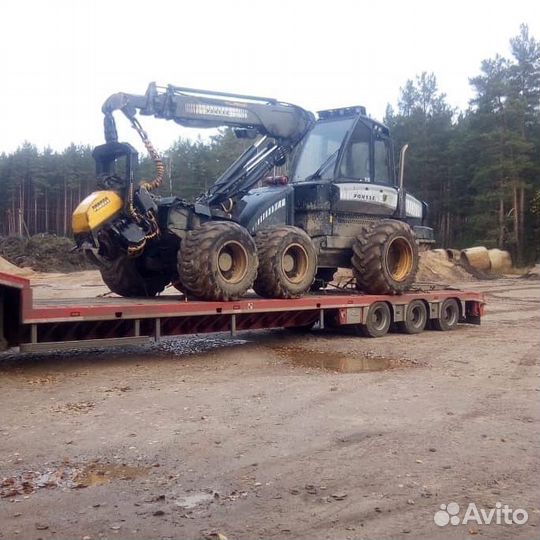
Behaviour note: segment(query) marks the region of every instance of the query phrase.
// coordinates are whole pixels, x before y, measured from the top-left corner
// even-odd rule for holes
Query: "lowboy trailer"
[[[410,292],[399,295],[367,295],[346,291],[327,291],[294,299],[266,299],[255,296],[242,298],[237,301],[191,301],[182,296],[165,295],[153,298],[136,298],[104,297],[77,299],[33,299],[33,292],[28,279],[0,272],[0,351],[18,347],[20,352],[37,352],[143,344],[151,340],[157,342],[164,337],[207,333],[228,332],[232,335],[245,330],[278,328],[311,329],[317,322],[319,327],[348,325],[370,337],[380,337],[393,328],[408,333],[418,333],[427,328],[445,331],[455,329],[459,323],[480,324],[484,309],[484,299],[481,293],[449,289]]]

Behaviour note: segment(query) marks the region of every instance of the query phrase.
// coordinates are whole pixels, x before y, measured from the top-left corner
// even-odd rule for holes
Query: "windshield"
[[[331,178],[334,164],[339,149],[348,130],[352,124],[355,118],[341,118],[316,123],[299,148],[299,154],[292,179],[294,181],[302,181],[316,173],[322,178]]]

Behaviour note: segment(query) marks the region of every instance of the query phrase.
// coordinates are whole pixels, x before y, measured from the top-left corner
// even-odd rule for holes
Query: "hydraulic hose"
[[[128,247],[128,253],[133,256],[139,255],[144,248],[147,241],[156,238],[161,233],[155,216],[151,210],[143,217],[133,204],[133,186],[131,183],[128,195],[128,211],[137,223],[143,223],[148,226],[149,230],[145,235],[144,240],[137,245]],[[147,134],[136,118],[128,116],[131,122],[133,128],[137,131],[151,158],[154,162],[156,173],[154,178],[150,181],[144,181],[139,186],[149,191],[155,190],[162,184],[165,168],[161,157],[154,147],[149,139]]]
[[[136,118],[130,118],[132,126],[138,133],[150,156],[154,163],[156,171],[155,177],[150,181],[143,181],[140,185],[149,191],[152,191],[160,187],[163,181],[165,169],[163,162],[160,156],[149,139],[145,131]]]

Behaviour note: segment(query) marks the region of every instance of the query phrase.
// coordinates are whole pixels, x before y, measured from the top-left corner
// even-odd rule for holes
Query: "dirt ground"
[[[234,339],[225,336],[193,337],[137,348],[43,355],[0,355],[1,416],[0,433],[0,538],[77,538],[86,540],[102,538],[277,538],[535,538],[539,536],[539,281],[509,278],[495,281],[467,281],[462,287],[485,291],[488,304],[482,326],[463,326],[449,333],[429,331],[412,337],[393,333],[379,339],[360,338],[344,332],[316,331],[300,336],[281,331],[250,332]],[[463,511],[470,502],[483,509],[496,508],[497,502],[528,511],[529,519],[525,525],[435,525],[434,513],[450,502],[458,503]],[[81,275],[35,278],[37,296],[96,295],[104,291],[91,271],[80,288]]]

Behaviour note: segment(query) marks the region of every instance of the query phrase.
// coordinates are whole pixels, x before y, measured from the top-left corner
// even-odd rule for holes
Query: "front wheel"
[[[255,243],[247,230],[234,222],[217,221],[205,223],[199,227],[188,232],[181,243],[178,255],[178,266],[179,282],[183,285],[183,290],[195,297],[206,300],[235,300],[245,294],[252,285],[257,272],[258,261]]]
[[[170,281],[170,277],[157,273],[147,273],[143,274],[138,267],[138,262],[136,258],[132,258],[125,255],[120,255],[115,259],[110,261],[105,259],[100,260],[99,269],[103,280],[112,292],[124,297],[152,297],[161,292]]]

